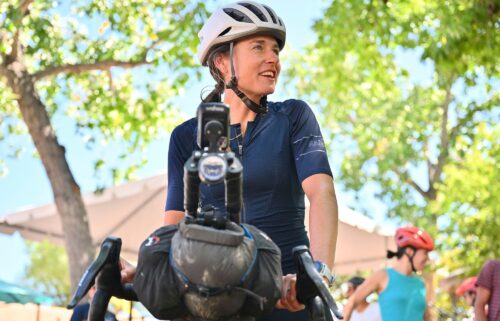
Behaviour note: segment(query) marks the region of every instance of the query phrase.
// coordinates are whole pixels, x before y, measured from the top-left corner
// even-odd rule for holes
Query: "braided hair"
[[[221,73],[219,69],[215,65],[215,59],[217,55],[222,54],[228,54],[230,49],[230,44],[226,43],[213,49],[209,55],[207,59],[207,64],[209,68],[210,73],[216,82],[215,87],[204,99],[202,96],[202,101],[206,103],[209,102],[221,102],[223,93],[225,89],[225,82]]]

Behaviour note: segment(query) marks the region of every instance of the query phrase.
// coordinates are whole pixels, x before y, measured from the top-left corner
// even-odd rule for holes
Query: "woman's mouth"
[[[259,75],[267,78],[272,80],[276,79],[276,73],[277,72],[273,71],[267,70],[269,71],[266,71],[259,73]]]

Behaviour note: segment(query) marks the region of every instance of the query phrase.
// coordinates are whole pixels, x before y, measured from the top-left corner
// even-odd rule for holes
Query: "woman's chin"
[[[275,86],[271,86],[273,87],[268,88],[262,92],[264,92],[263,96],[264,95],[270,95],[274,93],[275,91]]]

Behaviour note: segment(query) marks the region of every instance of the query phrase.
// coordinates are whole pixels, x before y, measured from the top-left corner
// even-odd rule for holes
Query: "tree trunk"
[[[45,107],[39,98],[35,90],[33,78],[28,72],[22,59],[17,59],[11,62],[5,60],[0,67],[0,74],[5,76],[9,86],[17,97],[17,101],[23,118],[43,163],[51,185],[55,202],[62,224],[66,250],[69,258],[71,284],[73,292],[76,288],[79,280],[94,257],[95,250],[91,239],[88,218],[79,187],[72,174],[66,159],[64,147],[59,144]]]

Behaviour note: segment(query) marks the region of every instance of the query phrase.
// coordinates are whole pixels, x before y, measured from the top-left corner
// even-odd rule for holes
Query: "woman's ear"
[[[214,58],[214,63],[215,67],[219,70],[220,74],[223,76],[224,80],[227,80],[229,73],[229,57],[222,53],[218,53]]]
[[[405,251],[407,255],[409,255],[411,258],[415,253],[416,255],[416,250],[411,247],[406,247]]]

